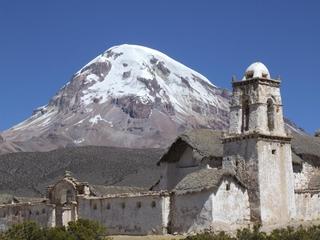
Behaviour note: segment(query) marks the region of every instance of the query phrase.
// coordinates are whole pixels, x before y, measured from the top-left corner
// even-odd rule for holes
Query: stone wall
[[[5,230],[12,225],[24,222],[25,221],[33,221],[37,223],[43,227],[51,227],[55,226],[55,211],[54,206],[49,204],[43,203],[38,203],[30,204],[26,203],[24,204],[14,204],[0,205],[0,231]]]
[[[105,197],[98,198],[86,197],[78,197],[78,210],[79,218],[89,219],[98,221],[102,224],[107,227],[107,231],[111,234],[116,235],[120,234],[129,235],[165,234],[167,231],[170,201],[169,196],[165,194],[154,193],[152,194],[142,194],[120,195],[112,195]]]
[[[320,220],[320,192],[318,191],[296,191],[295,195],[296,209],[296,219],[300,221]]]
[[[247,192],[237,184],[228,179],[223,181],[216,193],[211,190],[205,190],[200,192],[196,192],[177,195],[174,195],[171,202],[171,211],[170,218],[171,222],[170,229],[171,233],[193,233],[208,230],[217,230],[221,229],[226,230],[231,230],[249,222],[250,218],[250,213],[248,196]]]
[[[268,99],[272,99],[275,108],[274,117],[274,130],[270,133],[273,135],[278,135],[282,136],[286,135],[284,127],[283,116],[282,104],[279,85],[271,83],[274,81],[268,81],[268,84],[259,82],[258,80],[249,84],[240,85],[235,83],[233,87],[233,94],[232,101],[230,109],[230,124],[229,133],[234,134],[241,134],[242,118],[244,109],[242,109],[244,100],[248,100],[249,106],[249,132],[257,132],[265,134],[269,134],[270,132],[268,128],[267,105]]]
[[[307,162],[304,162],[300,168],[299,169],[297,165],[294,169],[294,173],[295,189],[300,190],[308,189],[308,186],[312,176],[315,174],[320,174],[320,169],[317,167],[313,166]]]

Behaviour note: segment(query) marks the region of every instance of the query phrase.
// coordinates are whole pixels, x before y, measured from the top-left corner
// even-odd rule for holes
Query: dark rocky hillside
[[[19,196],[40,196],[45,194],[45,190],[47,186],[53,183],[63,175],[65,170],[71,171],[75,177],[82,181],[88,182],[92,184],[107,185],[115,185],[138,186],[144,188],[150,188],[159,179],[160,173],[156,164],[164,150],[159,149],[131,149],[107,147],[99,147],[87,146],[85,147],[67,148],[56,150],[50,152],[14,153],[6,154],[0,156],[0,193],[7,193]]]

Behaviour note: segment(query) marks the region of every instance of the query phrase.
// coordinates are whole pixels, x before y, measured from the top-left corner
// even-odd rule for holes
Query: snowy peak
[[[158,65],[161,69],[161,65],[165,64],[174,72],[179,72],[183,75],[188,75],[192,74],[196,76],[205,80],[208,84],[212,85],[208,79],[202,75],[177,61],[158,51],[153,49],[142,46],[136,45],[123,44],[118,46],[111,47],[102,54],[90,62],[79,71],[82,72],[86,68],[92,64],[98,62],[107,62],[109,59],[113,62],[117,62],[123,65],[123,67],[132,66],[130,67],[143,70],[148,65],[151,63],[154,64],[160,64]]]
[[[179,134],[186,130],[197,128],[225,129],[228,123],[229,93],[213,85],[207,78],[164,54],[156,50],[141,46],[125,44],[111,48],[91,61],[73,75],[72,79],[52,98],[48,104],[35,110],[33,115],[23,122],[4,132],[4,136],[8,141],[20,142],[20,148],[32,151],[36,150],[47,150],[72,145],[100,145],[130,147],[165,147]]]
[[[92,61],[78,72],[76,76],[86,75],[86,83],[91,86],[84,91],[84,95],[80,100],[86,105],[98,99],[100,103],[106,102],[109,97],[119,98],[123,96],[132,95],[138,97],[141,102],[145,104],[150,103],[160,99],[164,103],[175,103],[177,109],[183,105],[182,101],[189,99],[192,92],[192,97],[196,96],[200,100],[209,103],[213,101],[211,91],[214,91],[215,86],[211,84],[209,80],[200,74],[181,64],[160,52],[155,50],[140,46],[132,45],[121,45],[109,49],[104,53]],[[180,109],[179,110],[184,111],[187,109]]]

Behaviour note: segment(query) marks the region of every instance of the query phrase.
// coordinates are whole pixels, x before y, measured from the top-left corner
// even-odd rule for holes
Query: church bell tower
[[[294,190],[294,186],[291,151],[291,137],[287,135],[284,125],[282,104],[280,90],[280,80],[272,79],[268,70],[263,63],[257,62],[252,64],[248,67],[242,80],[238,81],[234,79],[232,83],[233,91],[233,95],[230,108],[230,126],[228,134],[223,138],[224,148],[224,156],[223,164],[224,168],[231,169],[244,182],[248,189],[251,215],[251,221],[258,222],[263,224],[286,223],[292,219],[295,213]]]

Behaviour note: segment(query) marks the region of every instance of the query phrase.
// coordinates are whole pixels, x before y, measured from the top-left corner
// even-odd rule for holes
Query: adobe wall
[[[212,198],[213,202],[213,206],[212,211],[214,230],[225,229],[235,230],[241,226],[246,225],[250,223],[250,209],[249,198],[247,190],[242,187],[238,184],[233,181],[229,178],[226,178],[221,184],[216,194]]]
[[[78,210],[79,218],[89,219],[98,221],[106,227],[108,232],[113,235],[138,235],[165,234],[167,230],[170,200],[168,196],[157,194],[134,194],[130,195],[111,195],[107,197],[96,198],[90,197],[78,197]]]
[[[212,224],[212,195],[213,195],[211,191],[203,191],[201,192],[189,193],[181,195],[176,195],[172,196],[171,203],[171,207],[170,218],[171,222],[170,227],[170,233],[180,233],[178,234],[197,232],[205,230],[210,228]]]
[[[24,204],[12,204],[0,205],[0,231],[5,230],[12,225],[24,222],[25,221],[33,221],[37,223],[43,227],[55,227],[55,211],[54,206],[49,204],[43,203],[36,203],[32,204],[26,203]]]
[[[209,230],[232,230],[244,224],[249,223],[250,217],[249,200],[247,192],[240,187],[235,183],[229,180],[224,180],[215,194],[212,190],[205,190],[200,192],[196,192],[177,195],[173,195],[171,203],[171,213],[170,215],[171,223],[170,227],[171,233],[178,233],[182,234],[187,233],[194,233]],[[229,185],[227,191],[227,183]]]
[[[179,160],[180,161],[174,162],[165,162],[161,163],[162,171],[162,177],[159,184],[159,189],[171,191],[177,184],[180,181],[188,174],[198,170],[201,166],[196,161],[193,157],[193,150],[191,147],[187,147],[186,149]]]
[[[292,165],[291,148],[291,144],[271,141],[258,140],[259,181],[260,193],[261,215],[262,223],[267,224],[288,223],[294,216],[296,211],[295,207],[294,190],[294,181]]]
[[[248,189],[249,198],[250,206],[250,211],[251,221],[256,222],[261,222],[260,199],[260,194],[258,172],[259,168],[258,164],[257,139],[253,138],[251,139],[242,140],[227,142],[224,143],[224,150],[223,169],[226,169],[232,171],[244,182]]]
[[[224,142],[224,151],[225,155],[223,164],[223,168],[228,169],[233,169],[238,177],[245,183],[248,188],[250,201],[251,221],[256,222],[260,222],[264,224],[285,223],[294,217],[295,211],[294,188],[294,181],[292,165],[291,147],[290,143],[265,139],[265,140],[252,138],[238,141]]]
[[[311,178],[313,174],[320,174],[320,169],[317,167],[313,166],[307,162],[303,162],[302,167],[302,169],[296,170],[295,169],[294,173],[295,189],[300,189],[298,190],[307,189]]]
[[[319,220],[320,218],[320,192],[318,191],[296,191],[295,195],[296,209],[296,219],[302,221]]]

